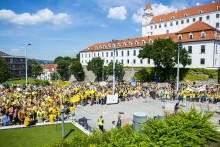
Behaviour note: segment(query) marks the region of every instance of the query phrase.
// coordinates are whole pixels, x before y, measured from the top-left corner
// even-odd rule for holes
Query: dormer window
[[[184,17],[188,16],[187,12],[186,14],[185,12]]]
[[[220,6],[219,7],[218,5],[217,10],[220,11]]]
[[[154,23],[154,20],[152,20],[151,23]]]
[[[118,43],[118,47],[120,47],[120,43]]]
[[[161,23],[163,20],[164,19],[160,19]]]
[[[103,47],[104,48],[106,48],[105,44]]]
[[[145,42],[146,41],[142,40],[142,44],[145,44]]]
[[[135,45],[138,45],[138,41],[137,42],[136,40]]]
[[[171,19],[174,19],[176,17],[172,16]]]
[[[95,48],[96,49],[98,49],[97,45]]]
[[[108,45],[108,48],[112,47],[110,46],[112,45]]]
[[[89,48],[86,49],[89,50]]]
[[[182,35],[179,34],[178,36],[178,40],[182,40]]]
[[[102,46],[99,46],[100,49],[102,49]]]
[[[203,30],[203,33],[202,31],[200,37],[202,38],[206,38],[206,34]]]
[[[126,46],[126,43],[124,41],[123,46]]]
[[[129,46],[133,45],[131,44],[133,43],[129,42]]]
[[[201,14],[202,12],[202,10],[199,10],[198,13]]]
[[[149,41],[149,44],[153,44],[153,40],[151,38]]]
[[[189,39],[193,39],[193,34],[191,32],[189,35]]]

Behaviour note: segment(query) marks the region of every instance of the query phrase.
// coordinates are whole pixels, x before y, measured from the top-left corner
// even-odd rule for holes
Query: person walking
[[[121,127],[121,116],[119,114],[117,124],[117,128]]]
[[[100,118],[98,120],[99,129],[103,132],[104,132],[104,121],[102,116],[100,116]]]
[[[177,103],[176,104],[174,108],[174,111],[175,115],[176,115],[179,108],[179,102]]]

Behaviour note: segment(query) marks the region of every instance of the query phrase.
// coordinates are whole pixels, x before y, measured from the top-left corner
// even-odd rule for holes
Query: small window
[[[166,30],[166,33],[169,34],[169,30]]]
[[[138,45],[138,41],[137,42],[136,40],[135,45]]]
[[[172,16],[171,19],[174,19],[176,17]]]
[[[129,64],[129,59],[127,59],[127,64]]]
[[[150,58],[148,58],[148,64],[150,64]]]
[[[201,45],[201,53],[205,53],[205,45]]]
[[[143,64],[143,59],[140,59],[140,64]]]
[[[219,28],[219,23],[216,23],[216,28]]]
[[[125,52],[121,51],[121,56],[125,56],[124,55],[123,53]]]
[[[196,20],[196,18],[193,18],[193,22],[197,21]]]
[[[216,14],[216,18],[219,18],[219,14]]]
[[[120,43],[118,43],[118,47],[120,47]]]
[[[201,36],[200,37],[202,38],[206,38],[206,34],[203,30],[203,32],[201,32]]]
[[[100,49],[102,49],[102,46],[99,46]]]
[[[83,64],[83,59],[82,62]]]
[[[153,29],[153,26],[151,26],[151,29]]]
[[[122,65],[123,63],[123,58],[121,61]]]
[[[145,42],[146,41],[142,40],[142,44],[145,44]]]
[[[96,54],[94,52],[94,57],[96,57]]]
[[[206,17],[206,20],[209,20],[210,18],[210,16],[208,14]]]
[[[107,65],[108,64],[108,60],[106,60]]]
[[[159,28],[161,28],[161,24],[159,24]]]
[[[164,27],[167,27],[167,23],[166,24],[165,22]]]
[[[154,23],[154,20],[150,21],[153,23]]]
[[[188,46],[188,53],[191,54],[192,54],[192,46]]]
[[[133,63],[134,64],[136,64],[136,60],[134,58]]]
[[[202,17],[199,17],[199,20],[202,21]]]
[[[99,54],[98,52],[98,56],[99,58]]]
[[[102,52],[102,57],[104,57],[104,52]]]
[[[189,35],[189,39],[193,39],[193,34],[191,32]]]
[[[170,26],[173,26],[173,22],[170,22]]]
[[[91,56],[89,52],[89,54],[89,59]]]
[[[83,58],[83,53],[81,57]]]
[[[111,52],[111,57],[113,57],[113,52]]]
[[[116,51],[116,56],[118,56],[118,51]]]
[[[178,35],[178,40],[182,40],[182,35]]]
[[[136,56],[136,50],[133,50],[133,56]]]
[[[152,44],[153,42],[153,40],[151,38],[149,41],[149,44]]]
[[[178,21],[176,21],[176,25],[178,25]]]
[[[220,11],[220,6],[219,7],[218,5],[217,10]]]
[[[124,41],[123,46],[126,46],[126,43]]]
[[[203,65],[205,64],[205,59],[203,58],[200,59],[200,64]]]
[[[201,14],[202,12],[202,10],[199,10],[198,13]]]
[[[161,23],[163,20],[164,19],[160,19]]]
[[[151,35],[153,35],[153,32],[151,32]]]
[[[108,52],[106,52],[106,57],[108,57]]]
[[[112,45],[108,45],[108,48],[112,47],[110,46]]]
[[[189,19],[187,19],[187,23],[189,23]]]
[[[129,42],[129,46],[133,45],[131,44],[133,43]]]
[[[184,24],[184,20],[181,20],[181,24]]]
[[[118,60],[116,60],[116,63],[118,63]]]
[[[127,52],[127,56],[129,56],[129,49]]]
[[[185,13],[184,16],[185,17],[189,14]]]
[[[157,25],[155,25],[155,29],[157,29]]]

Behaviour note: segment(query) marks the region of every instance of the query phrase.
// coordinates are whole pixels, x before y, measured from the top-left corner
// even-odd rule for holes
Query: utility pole
[[[116,40],[112,40],[113,44],[113,84],[112,82],[113,86],[112,84],[113,91],[112,95],[116,94],[115,93],[115,43],[118,41]]]
[[[32,45],[29,43],[26,47],[25,54],[26,60],[25,64],[26,62],[26,88],[28,85],[28,79],[27,66],[27,59],[28,61],[27,54],[27,50],[28,46]]]
[[[177,80],[176,85],[176,92],[178,92],[179,88],[179,52],[181,47],[179,43],[178,46],[178,57],[177,70],[177,77],[176,82]]]

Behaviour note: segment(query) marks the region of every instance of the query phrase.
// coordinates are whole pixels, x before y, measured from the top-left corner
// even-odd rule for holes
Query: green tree
[[[103,66],[104,62],[104,60],[103,60],[99,57],[95,57],[97,58],[94,58],[88,62],[87,69],[87,70],[92,71],[93,71],[93,72],[98,80],[99,80],[99,79],[102,75]]]
[[[70,75],[69,72],[69,68],[71,64],[71,62],[69,61],[64,60],[60,60],[59,62],[58,60],[57,66],[58,64],[57,70],[60,75],[62,80],[69,80]]]
[[[145,68],[137,72],[136,72],[134,76],[135,76],[135,79],[143,81],[149,81],[147,82],[155,80],[154,79],[154,69],[150,67],[147,68]]]
[[[33,59],[28,59],[27,65],[28,67],[28,76],[34,78],[35,78],[39,75],[40,75],[43,70],[42,66],[35,60]]]
[[[154,61],[155,69],[157,75],[161,81],[167,80],[171,80],[170,79],[172,75],[172,72],[171,72],[177,63],[178,47],[178,43],[181,47],[182,46],[181,42],[179,42],[175,43],[171,38],[163,39],[157,38],[159,39],[155,39],[153,44],[146,44],[146,46],[142,47],[142,48],[139,52],[138,58],[147,58],[151,59]],[[180,51],[180,62],[183,66],[184,67],[191,64],[191,60],[189,55],[185,48],[182,48]]]
[[[77,61],[75,61],[75,63],[74,61],[70,67],[70,74],[73,74],[77,80],[77,81],[81,81],[84,80],[84,73],[83,68],[81,63]]]
[[[7,64],[5,62],[4,58],[0,56],[0,83],[5,82],[8,78],[9,80],[10,75],[9,68]]]
[[[115,66],[115,75],[118,80],[118,81],[123,79],[123,77],[125,73],[125,72],[124,68],[123,63],[117,63],[116,61]],[[107,75],[113,75],[113,62],[110,62],[106,68],[105,68]]]

